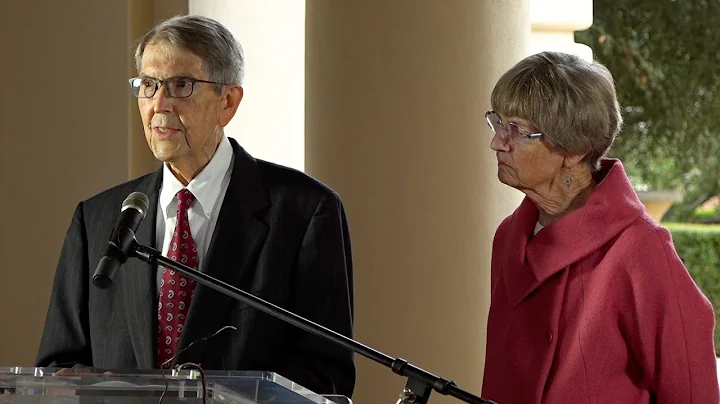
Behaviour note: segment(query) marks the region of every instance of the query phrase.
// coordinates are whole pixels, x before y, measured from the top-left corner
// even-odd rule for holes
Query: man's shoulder
[[[267,161],[257,159],[257,166],[264,185],[272,200],[281,197],[299,197],[315,199],[334,198],[339,200],[340,198],[336,191],[328,185],[308,174],[296,169]]]
[[[116,185],[97,193],[82,201],[86,210],[107,209],[107,208],[120,210],[123,201],[131,192],[142,192],[146,193],[149,191],[148,184],[152,183],[153,176],[158,174],[154,172],[142,176]]]

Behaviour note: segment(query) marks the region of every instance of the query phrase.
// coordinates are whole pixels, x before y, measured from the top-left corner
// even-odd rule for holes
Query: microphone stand
[[[177,271],[201,284],[302,329],[306,331],[331,341],[388,367],[395,373],[409,378],[397,403],[426,404],[433,389],[441,394],[453,396],[464,402],[472,404],[497,404],[491,401],[483,399],[457,387],[454,382],[439,377],[409,363],[405,359],[391,357],[332,330],[322,326],[233,286],[164,256],[158,250],[138,244],[133,235],[128,255],[138,258],[154,266],[160,265]]]

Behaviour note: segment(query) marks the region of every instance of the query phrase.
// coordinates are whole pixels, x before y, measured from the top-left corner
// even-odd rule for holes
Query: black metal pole
[[[263,300],[249,293],[194,269],[165,257],[158,251],[152,248],[141,245],[135,241],[130,255],[138,258],[154,266],[160,265],[177,271],[201,284],[235,299],[245,303],[254,308],[309,332],[332,341],[337,344],[388,367],[395,373],[409,378],[404,391],[401,395],[406,403],[424,404],[428,402],[429,396],[433,389],[441,394],[453,396],[464,402],[472,404],[495,404],[494,402],[480,398],[459,388],[451,381],[441,378],[411,364],[400,358],[394,358],[343,335],[304,318],[278,306]]]

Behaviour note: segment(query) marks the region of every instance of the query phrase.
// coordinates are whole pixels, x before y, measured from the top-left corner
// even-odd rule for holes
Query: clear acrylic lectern
[[[57,403],[109,404],[122,403],[193,403],[282,404],[353,404],[347,397],[317,394],[275,373],[263,372],[178,370],[120,371],[108,371],[78,368],[61,370],[52,368],[14,367],[0,367],[0,404]]]

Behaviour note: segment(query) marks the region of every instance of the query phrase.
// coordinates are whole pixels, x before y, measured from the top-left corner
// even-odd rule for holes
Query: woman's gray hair
[[[138,40],[135,52],[135,58],[136,68],[139,74],[142,68],[142,58],[146,46],[153,43],[165,43],[175,47],[190,51],[203,59],[204,68],[210,77],[210,81],[227,84],[235,84],[242,85],[244,73],[244,57],[242,48],[233,35],[227,28],[215,20],[206,17],[182,15],[173,17],[158,24]],[[216,91],[220,92],[222,85],[215,85]]]
[[[586,155],[585,160],[593,171],[599,169],[599,161],[609,150],[622,127],[623,121],[616,93],[614,80],[608,69],[600,63],[585,60],[575,55],[556,52],[542,52],[523,59],[503,75],[496,84],[491,97],[492,108],[505,117],[512,116],[528,120],[542,132],[544,136],[552,145],[568,155]]]

